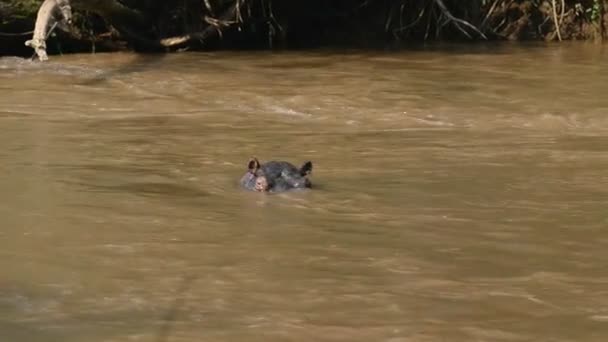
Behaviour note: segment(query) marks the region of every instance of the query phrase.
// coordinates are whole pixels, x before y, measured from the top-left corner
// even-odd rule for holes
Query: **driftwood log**
[[[143,16],[138,12],[129,8],[114,0],[45,0],[40,7],[37,15],[33,37],[24,44],[31,47],[35,50],[35,54],[40,61],[48,60],[46,49],[46,41],[56,26],[65,31],[70,31],[70,25],[72,22],[72,6],[82,10],[90,11],[98,14],[106,19],[110,22],[118,26],[122,23],[127,23],[131,27],[142,27],[146,24]]]
[[[162,49],[178,47],[195,40],[201,42],[214,35],[221,35],[221,30],[234,25],[239,25],[243,23],[242,8],[249,2],[245,0],[239,0],[235,2],[216,17],[205,16],[204,20],[206,25],[198,31],[185,33],[181,35],[152,39],[140,33],[145,32],[154,24],[149,23],[144,15],[138,11],[128,7],[115,0],[45,0],[40,7],[38,12],[32,39],[24,43],[35,50],[35,54],[41,62],[49,59],[46,50],[46,41],[56,26],[69,33],[72,19],[72,7],[98,14],[126,38],[131,41],[151,49]],[[210,13],[215,13],[209,2],[205,0],[205,5]]]
[[[45,0],[40,7],[38,12],[32,39],[25,42],[26,45],[31,47],[35,50],[35,54],[38,56],[39,60],[44,61],[48,59],[46,48],[46,41],[48,37],[57,26],[67,31],[72,20],[72,14],[70,2],[69,0]]]

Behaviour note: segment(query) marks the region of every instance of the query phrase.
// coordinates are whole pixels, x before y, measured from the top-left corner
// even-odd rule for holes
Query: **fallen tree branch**
[[[152,39],[141,34],[146,24],[146,18],[137,11],[126,6],[115,0],[72,0],[74,6],[100,15],[130,40],[150,49],[162,49],[180,46],[195,40],[203,41],[215,34],[221,35],[222,29],[243,22],[242,7],[247,4],[247,0],[238,0],[218,18],[204,17],[208,25],[202,31],[189,33],[179,36],[169,37],[161,39]],[[48,60],[46,49],[46,42],[56,25],[65,30],[69,29],[66,24],[71,23],[71,13],[70,0],[45,0],[39,8],[33,38],[27,41],[26,45],[32,47],[35,51],[35,55],[42,61]],[[209,1],[204,2],[209,9],[211,5]],[[48,29],[53,26],[51,30]]]
[[[67,30],[72,18],[71,6],[69,0],[45,0],[40,7],[38,12],[32,39],[25,42],[25,45],[33,48],[40,61],[45,61],[49,59],[46,51],[46,41],[54,29],[58,25],[63,29]],[[52,26],[51,30],[48,29]]]
[[[46,51],[46,41],[52,32],[48,27],[58,27],[67,32],[72,19],[71,2],[78,8],[99,14],[112,25],[121,28],[123,33],[137,41],[147,45],[161,46],[158,42],[143,37],[130,28],[144,29],[146,24],[144,16],[137,11],[125,6],[116,0],[44,0],[38,11],[33,36],[31,40],[26,41],[25,45],[32,47],[35,51],[35,55],[41,61],[45,61],[49,59]]]
[[[174,47],[182,45],[194,40],[198,40],[203,42],[213,34],[215,33],[221,36],[221,27],[228,27],[233,24],[239,23],[242,18],[239,19],[240,13],[240,7],[242,7],[243,3],[242,1],[238,1],[218,19],[207,17],[205,17],[205,21],[209,24],[202,32],[195,32],[180,36],[170,37],[162,39],[157,43],[164,47]]]
[[[164,38],[157,40],[148,39],[122,26],[120,30],[132,39],[151,48],[172,48],[184,45],[194,40],[198,40],[203,42],[214,34],[217,34],[221,36],[221,27],[229,27],[230,25],[238,23],[239,8],[244,2],[238,1],[225,12],[219,19],[207,17],[204,19],[209,25],[199,32],[194,32],[183,35]]]

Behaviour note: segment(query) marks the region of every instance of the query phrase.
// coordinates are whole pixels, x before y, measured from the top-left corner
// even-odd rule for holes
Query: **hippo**
[[[270,161],[262,164],[254,157],[248,163],[248,172],[240,179],[240,185],[249,190],[261,192],[282,192],[295,189],[300,189],[311,188],[312,185],[308,177],[312,171],[312,162],[307,161],[299,168],[288,162],[284,161]]]

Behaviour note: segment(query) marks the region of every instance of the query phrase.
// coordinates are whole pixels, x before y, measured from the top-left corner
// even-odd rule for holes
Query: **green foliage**
[[[10,20],[21,19],[30,19],[35,18],[37,13],[38,9],[42,2],[41,0],[3,0],[3,4],[0,4],[0,7],[4,7],[5,11],[11,14],[11,18],[0,18],[4,23]]]
[[[587,9],[588,12],[590,16],[590,20],[595,23],[599,23],[600,18],[601,8],[600,0],[594,0],[593,3],[592,7]]]

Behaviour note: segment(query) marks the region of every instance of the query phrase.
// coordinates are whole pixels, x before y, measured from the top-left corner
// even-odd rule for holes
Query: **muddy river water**
[[[557,46],[521,45],[428,48],[397,52],[375,51],[226,52],[139,56],[127,53],[53,56],[46,65],[8,57],[0,58],[0,333],[4,342],[159,341],[608,341],[608,49],[595,44],[564,44]],[[314,161],[313,190],[286,194],[264,194],[242,191],[237,184],[252,155],[264,160]]]

